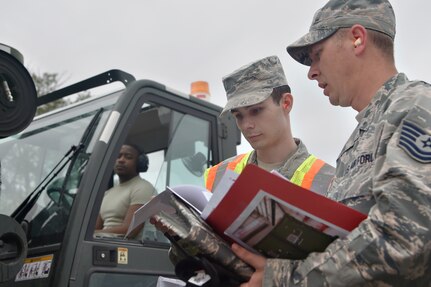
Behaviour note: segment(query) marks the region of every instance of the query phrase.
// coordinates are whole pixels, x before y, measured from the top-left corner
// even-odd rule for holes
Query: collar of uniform
[[[300,139],[294,138],[296,139],[294,139],[297,145],[297,149],[293,152],[291,154],[284,164],[281,168],[277,170],[280,173],[285,177],[289,179],[290,179],[294,176],[293,175],[295,172],[303,162],[307,159],[310,154],[309,154],[307,149]]]
[[[249,158],[248,161],[249,164],[253,164],[258,165],[257,158],[257,154],[255,150],[253,150],[252,153]]]
[[[407,76],[402,73],[398,73],[392,77],[387,80],[379,89],[373,97],[370,103],[361,111],[355,117],[359,124],[363,119],[367,117],[371,114],[374,114],[376,109],[380,109],[381,106],[386,102],[394,88],[407,82],[408,80]]]
[[[302,163],[308,158],[309,154],[307,149],[300,139],[294,138],[295,142],[297,145],[297,149],[293,152],[291,154],[281,168],[280,167],[277,171],[287,178],[290,179]],[[249,158],[248,163],[257,165],[257,154],[254,149]]]
[[[286,167],[286,164],[289,163],[293,156],[294,155],[299,153],[302,154],[304,150],[307,155],[305,158],[309,155],[307,150],[305,146],[300,139],[296,138],[294,138],[294,140],[297,146],[297,149],[291,153],[288,157],[288,158],[282,168]],[[253,150],[252,153],[249,158],[248,161],[249,164],[253,164],[258,165],[257,157],[257,153],[256,150]]]

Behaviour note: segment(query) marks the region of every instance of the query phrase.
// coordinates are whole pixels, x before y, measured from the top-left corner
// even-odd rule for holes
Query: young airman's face
[[[289,123],[286,119],[286,113],[282,106],[275,103],[271,97],[262,102],[261,103],[245,107],[238,108],[231,111],[236,120],[237,125],[246,139],[255,150],[270,148],[279,142],[286,134],[286,128],[290,128]]]

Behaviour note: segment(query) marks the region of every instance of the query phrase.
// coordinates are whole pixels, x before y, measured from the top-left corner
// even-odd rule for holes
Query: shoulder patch
[[[411,158],[422,163],[431,163],[431,135],[424,130],[416,124],[408,121],[403,121],[401,130],[401,134],[399,139],[398,146],[404,150]]]

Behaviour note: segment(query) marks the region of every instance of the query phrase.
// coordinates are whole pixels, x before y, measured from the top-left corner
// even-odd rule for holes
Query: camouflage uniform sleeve
[[[372,178],[369,188],[375,201],[368,214],[368,218],[363,222],[345,238],[336,240],[322,253],[312,253],[303,261],[268,259],[265,269],[263,286],[429,286],[431,279],[431,268],[430,264],[431,244],[430,224],[431,214],[431,139],[431,97],[423,97],[417,101],[415,106],[393,124],[389,121],[385,126],[378,143],[378,148],[386,152],[376,160],[374,168],[369,174]],[[410,145],[410,149],[402,147],[403,135],[406,131],[406,123],[411,125],[417,137]]]

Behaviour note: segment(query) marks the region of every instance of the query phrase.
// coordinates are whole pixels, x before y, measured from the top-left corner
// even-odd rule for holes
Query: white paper
[[[167,187],[167,189],[170,189],[182,199],[191,206],[195,207],[200,214],[203,210],[212,196],[212,193],[202,187],[194,185],[179,185],[172,187]]]
[[[186,286],[186,283],[178,279],[165,277],[159,276],[158,279],[156,287],[179,287]]]
[[[148,202],[137,210],[135,211],[130,224],[127,232],[126,237],[135,229],[141,224],[148,220],[152,216],[158,212],[161,211],[171,214],[176,212],[175,208],[169,204],[169,197],[172,191],[168,190],[169,191],[165,191],[158,195],[154,197]]]
[[[181,185],[173,187],[166,187],[166,190],[154,197],[147,203],[135,211],[127,232],[126,237],[136,228],[140,225],[145,222],[151,217],[161,211],[171,214],[176,212],[175,208],[170,205],[170,195],[173,194],[182,200],[187,204],[193,208],[200,214],[210,199],[212,194],[208,191],[201,187],[192,185]]]
[[[217,185],[213,191],[213,195],[207,205],[204,209],[201,214],[201,217],[205,220],[215,208],[219,204],[233,184],[238,177],[240,175],[235,172],[231,170],[226,170],[220,181]]]

